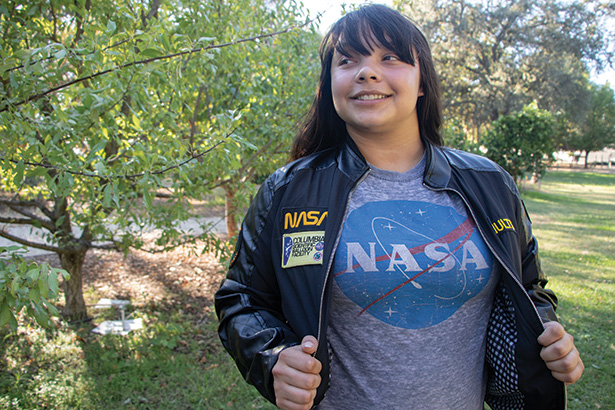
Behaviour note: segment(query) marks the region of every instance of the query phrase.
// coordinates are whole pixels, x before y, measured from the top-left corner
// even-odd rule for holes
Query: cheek
[[[335,108],[338,110],[338,105],[344,100],[343,96],[345,95],[343,83],[340,78],[334,74],[331,77],[331,92]]]

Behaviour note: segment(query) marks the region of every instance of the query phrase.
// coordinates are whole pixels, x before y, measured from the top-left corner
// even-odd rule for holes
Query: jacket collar
[[[451,167],[447,158],[440,147],[436,147],[427,141],[423,140],[426,151],[426,165],[423,179],[424,183],[433,188],[443,188],[447,186],[451,176]],[[365,159],[352,139],[347,135],[346,143],[339,153],[338,160],[340,170],[350,178],[354,180],[359,179],[369,167]]]
[[[426,148],[426,165],[423,179],[425,184],[434,188],[443,188],[447,186],[450,180],[451,174],[451,167],[449,162],[441,147],[436,147],[424,139],[424,143]]]

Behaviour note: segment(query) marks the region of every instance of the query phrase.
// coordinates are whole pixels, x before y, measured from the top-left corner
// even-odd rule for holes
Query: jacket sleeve
[[[521,208],[523,232],[520,236],[521,248],[524,252],[522,256],[522,276],[523,284],[535,305],[543,322],[552,321],[557,321],[557,317],[555,313],[558,301],[556,296],[553,291],[545,288],[547,281],[546,276],[542,270],[538,249],[538,244],[536,238],[532,235],[531,221],[523,202],[519,199]]]
[[[246,215],[237,241],[235,253],[231,261],[227,276],[215,296],[215,307],[219,320],[219,335],[223,345],[235,361],[239,370],[248,383],[253,384],[263,396],[275,404],[272,371],[279,354],[284,348],[298,344],[299,340],[285,321],[280,304],[280,294],[271,257],[271,246],[273,195],[273,183],[270,177],[261,187]]]

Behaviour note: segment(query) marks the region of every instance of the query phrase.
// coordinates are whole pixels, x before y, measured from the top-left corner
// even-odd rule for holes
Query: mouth
[[[368,101],[379,100],[384,99],[390,97],[390,95],[378,94],[359,94],[352,97],[350,98],[352,99],[362,101]]]

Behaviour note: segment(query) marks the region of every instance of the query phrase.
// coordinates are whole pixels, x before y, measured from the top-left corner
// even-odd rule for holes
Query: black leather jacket
[[[298,344],[305,335],[315,335],[320,342],[315,357],[323,363],[322,380],[315,402],[322,400],[328,386],[329,358],[326,332],[329,304],[330,272],[350,197],[354,189],[369,172],[370,168],[350,138],[345,147],[325,151],[300,159],[281,168],[269,177],[261,187],[244,220],[227,276],[215,297],[215,307],[220,321],[218,334],[246,380],[255,386],[266,398],[275,403],[272,370],[282,349]],[[545,289],[546,280],[540,267],[536,241],[531,232],[530,221],[512,178],[496,164],[482,157],[451,149],[434,147],[426,143],[426,166],[423,183],[427,188],[459,196],[463,199],[481,234],[502,270],[488,327],[486,365],[489,376],[486,401],[493,409],[520,409],[553,410],[566,408],[565,384],[553,378],[539,354],[541,347],[536,340],[544,329],[543,321],[554,320],[557,301],[553,293]],[[324,232],[322,263],[283,268],[283,235],[297,230]]]

